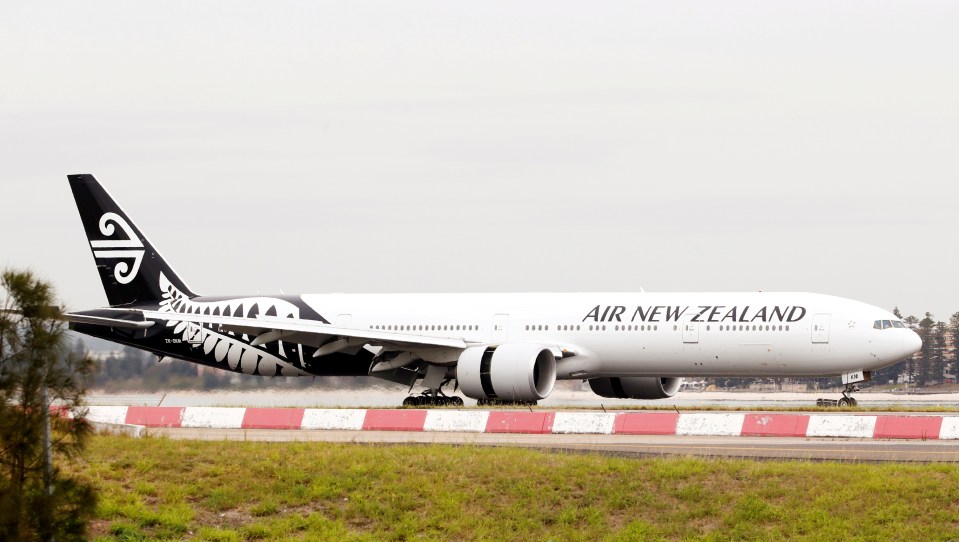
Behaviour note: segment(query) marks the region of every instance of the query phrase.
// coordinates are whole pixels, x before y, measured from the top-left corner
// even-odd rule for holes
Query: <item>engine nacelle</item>
[[[497,399],[502,401],[515,402],[537,401],[546,398],[554,388],[556,377],[556,360],[551,351],[541,345],[521,343],[508,343],[495,347],[471,347],[463,351],[459,358],[456,369],[459,386],[466,396],[476,399]]]
[[[638,377],[606,377],[589,379],[589,384],[593,392],[602,397],[624,399],[662,399],[671,397],[677,392],[681,384],[682,378]]]

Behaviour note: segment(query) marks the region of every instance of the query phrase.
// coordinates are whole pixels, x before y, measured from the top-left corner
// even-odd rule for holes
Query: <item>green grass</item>
[[[102,493],[92,537],[101,540],[491,540],[621,541],[634,540],[959,540],[959,467],[946,465],[867,464],[685,459],[635,459],[508,448],[429,446],[381,446],[315,443],[208,442],[99,436],[92,439],[82,473],[97,483]]]

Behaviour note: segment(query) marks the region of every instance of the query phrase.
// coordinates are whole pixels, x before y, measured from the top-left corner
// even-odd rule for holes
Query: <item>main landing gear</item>
[[[853,383],[847,383],[842,393],[842,398],[838,400],[822,399],[817,399],[817,406],[824,407],[855,407],[859,403],[850,395],[854,392],[860,391],[860,388]]]
[[[464,406],[464,400],[457,396],[448,396],[442,391],[442,387],[451,381],[448,379],[442,382],[438,388],[425,390],[418,396],[413,395],[409,396],[403,400],[403,406],[411,406],[415,407],[422,406]]]

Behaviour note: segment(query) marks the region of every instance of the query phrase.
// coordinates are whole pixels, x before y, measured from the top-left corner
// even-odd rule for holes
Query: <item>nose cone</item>
[[[922,346],[922,341],[919,335],[913,331],[910,330],[908,334],[905,334],[903,341],[903,356],[908,357],[920,351]]]

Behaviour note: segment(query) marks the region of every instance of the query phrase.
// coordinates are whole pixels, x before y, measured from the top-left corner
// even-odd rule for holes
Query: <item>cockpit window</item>
[[[875,320],[874,323],[874,329],[902,328],[906,327],[904,323],[898,320]]]

